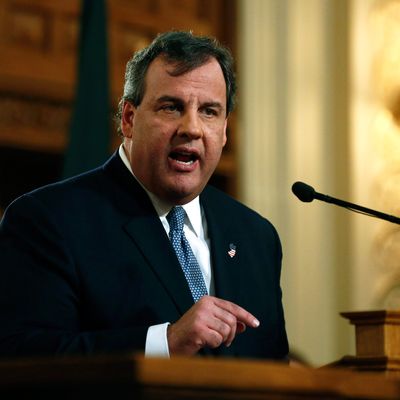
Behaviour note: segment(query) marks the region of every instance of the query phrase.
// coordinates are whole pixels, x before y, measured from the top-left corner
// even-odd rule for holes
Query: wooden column
[[[340,314],[345,318],[349,320],[351,324],[355,325],[356,347],[356,356],[346,356],[332,365],[345,367],[358,370],[383,372],[389,375],[400,376],[400,311],[386,310],[381,310],[377,311],[355,312],[345,312]]]

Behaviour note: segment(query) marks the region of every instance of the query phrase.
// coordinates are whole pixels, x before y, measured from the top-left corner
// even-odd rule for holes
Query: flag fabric
[[[228,254],[232,259],[236,254],[236,246],[232,243],[231,242],[229,246],[230,248],[229,252],[228,250]]]
[[[64,178],[80,173],[97,166],[105,160],[109,154],[110,148],[110,117],[109,94],[106,7],[105,0],[83,0],[81,13],[77,79],[77,84],[69,135],[69,143],[64,156]]]

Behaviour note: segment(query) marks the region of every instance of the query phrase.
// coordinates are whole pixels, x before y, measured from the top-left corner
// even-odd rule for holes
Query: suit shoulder
[[[272,224],[264,217],[254,210],[222,191],[211,185],[207,185],[206,189],[202,192],[202,200],[207,204],[211,204],[216,207],[219,207],[221,212],[228,215],[233,214],[237,217],[244,217],[248,219],[260,222],[265,222],[272,226]]]
[[[208,225],[214,232],[218,231],[223,236],[232,236],[245,235],[244,241],[253,241],[254,246],[258,243],[263,246],[267,243],[277,250],[277,254],[281,254],[281,246],[278,232],[274,226],[269,220],[247,206],[221,191],[211,186],[207,186],[203,192],[200,199],[206,215]]]
[[[37,189],[29,193],[32,195],[38,195],[47,194],[52,192],[57,193],[62,193],[72,191],[78,191],[84,188],[89,189],[98,185],[100,180],[103,175],[101,166],[93,170],[83,173],[79,175],[56,182]]]
[[[95,169],[76,176],[55,182],[39,187],[16,198],[8,207],[11,207],[33,201],[38,201],[49,206],[63,207],[61,206],[71,206],[74,201],[79,199],[81,202],[82,198],[81,193],[85,192],[86,196],[91,192],[95,192],[97,187],[101,187],[101,182],[104,180],[100,177],[103,175],[101,167]]]
[[[107,192],[112,194],[117,184],[116,176],[125,174],[129,176],[129,171],[123,165],[117,153],[115,153],[103,164],[93,169],[63,180],[43,186],[26,194],[30,197],[34,197],[44,201],[47,199],[53,200],[59,198],[74,201],[74,198],[85,199],[90,199],[94,197],[98,198],[100,193],[103,198]],[[120,179],[126,179],[126,177]]]

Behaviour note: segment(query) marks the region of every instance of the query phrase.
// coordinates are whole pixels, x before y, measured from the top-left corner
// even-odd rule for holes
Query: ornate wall
[[[75,85],[77,41],[79,33],[79,22],[80,2],[76,0],[0,0],[0,209],[5,207],[15,196],[33,187],[59,178],[63,152],[68,139],[68,130]],[[235,38],[235,3],[226,0],[108,0],[108,18],[111,86],[114,108],[122,91],[125,64],[134,51],[144,46],[159,32],[170,29],[191,30],[198,34],[212,34],[234,50]],[[236,172],[234,136],[231,132],[230,143],[225,152],[214,181],[227,191],[234,194],[236,186]],[[120,141],[115,134],[113,148]]]
[[[369,20],[373,39],[371,73],[371,81],[376,109],[370,133],[373,144],[376,162],[372,187],[374,195],[374,200],[378,208],[390,214],[400,216],[400,0],[374,2],[371,7]],[[374,286],[375,301],[385,307],[400,308],[400,226],[384,222],[380,222],[375,233],[373,243],[373,254],[378,276]]]

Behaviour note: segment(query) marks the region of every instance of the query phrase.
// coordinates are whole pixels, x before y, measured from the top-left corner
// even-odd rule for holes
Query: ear
[[[223,131],[223,141],[222,146],[224,147],[227,141],[226,129],[227,129],[228,118],[226,118],[225,121]]]
[[[125,138],[131,138],[133,134],[133,121],[136,109],[130,102],[126,101],[124,101],[122,109],[121,120],[121,130]]]

